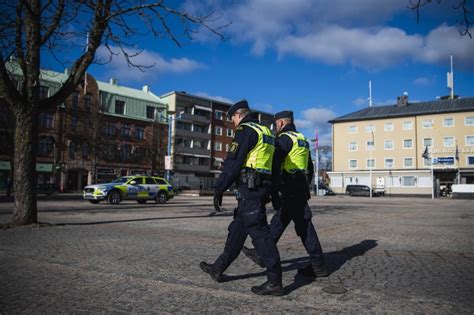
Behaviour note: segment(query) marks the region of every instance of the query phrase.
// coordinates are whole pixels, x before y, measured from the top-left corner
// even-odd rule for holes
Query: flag
[[[458,162],[459,160],[459,152],[458,145],[456,145],[455,156],[455,158]]]
[[[422,153],[422,158],[427,159],[429,158],[428,146],[426,146],[423,155]]]

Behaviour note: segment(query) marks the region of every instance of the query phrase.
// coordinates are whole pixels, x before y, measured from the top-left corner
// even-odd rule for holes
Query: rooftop
[[[425,102],[409,103],[405,106],[390,105],[388,106],[378,106],[368,107],[336,118],[329,121],[329,123],[334,123],[355,121],[364,120],[371,120],[388,118],[414,116],[457,112],[474,111],[474,97],[467,98],[460,98],[452,100],[450,99],[430,101]]]

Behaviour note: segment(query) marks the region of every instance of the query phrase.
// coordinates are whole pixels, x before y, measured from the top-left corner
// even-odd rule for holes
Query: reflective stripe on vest
[[[258,172],[266,174],[271,174],[272,168],[272,161],[275,148],[274,146],[275,142],[275,139],[270,130],[265,126],[255,123],[248,122],[240,125],[243,126],[247,126],[253,129],[258,135],[258,139],[257,143],[253,149],[249,152],[245,161],[242,167],[254,169]]]
[[[289,131],[280,134],[279,137],[286,135],[291,139],[293,143],[292,147],[290,151],[286,157],[282,165],[282,170],[283,170],[289,173],[294,173],[298,171],[308,173],[309,148],[309,144],[303,134],[296,132]]]

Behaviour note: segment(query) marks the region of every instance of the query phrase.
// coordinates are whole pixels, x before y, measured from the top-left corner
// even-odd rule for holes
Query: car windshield
[[[115,180],[111,182],[113,183],[124,183],[128,181],[129,179],[130,178],[123,177],[121,178],[115,179]]]

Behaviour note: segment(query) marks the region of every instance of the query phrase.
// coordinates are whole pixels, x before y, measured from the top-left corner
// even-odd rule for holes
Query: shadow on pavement
[[[378,245],[376,240],[364,240],[359,243],[342,249],[338,251],[330,252],[324,254],[329,273],[332,274],[338,270],[348,261],[358,256],[361,256]],[[284,288],[284,294],[286,295],[298,289],[315,281],[315,278],[301,276],[297,274],[294,279],[294,282]],[[305,267],[309,262],[309,258],[308,256],[282,261],[281,264],[290,264],[290,265],[282,267],[282,272],[287,272]],[[225,275],[223,281],[224,282],[246,279],[254,277],[266,276],[266,271],[256,273],[252,273],[243,275],[231,276]]]

